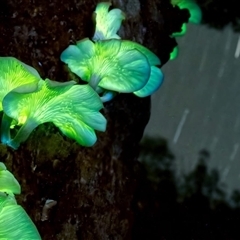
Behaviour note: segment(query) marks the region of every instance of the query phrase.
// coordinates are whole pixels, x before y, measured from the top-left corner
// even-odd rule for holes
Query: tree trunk
[[[18,203],[22,205],[35,223],[43,239],[49,240],[54,239],[131,239],[131,229],[134,219],[134,212],[131,204],[138,181],[135,172],[138,154],[138,145],[150,115],[150,98],[139,98],[130,94],[120,94],[111,101],[106,103],[102,112],[108,121],[106,133],[98,133],[98,142],[92,147],[88,148],[82,147],[66,137],[50,123],[39,126],[31,135],[27,142],[23,143],[17,151],[0,144],[0,160],[6,163],[8,170],[12,172],[18,180],[22,188],[22,194],[17,197]],[[0,29],[1,33],[0,44],[0,56],[13,56],[37,69],[43,79],[47,78],[60,81],[66,81],[73,78],[59,58],[61,53],[68,45],[86,37],[93,37],[94,27],[91,17],[98,1],[68,0],[37,1],[33,0],[0,0]],[[115,0],[112,5],[124,11],[126,16],[119,33],[122,38],[135,41],[147,47],[158,55],[163,64],[167,61],[170,53],[176,44],[175,39],[168,36],[180,27],[182,22],[186,20],[189,14],[171,6],[168,0]],[[50,209],[43,206],[48,198],[58,203]]]

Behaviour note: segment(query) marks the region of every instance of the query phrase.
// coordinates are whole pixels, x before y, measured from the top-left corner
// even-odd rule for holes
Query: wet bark
[[[8,168],[20,182],[22,189],[21,195],[17,197],[18,203],[22,205],[35,223],[43,239],[131,239],[131,229],[134,219],[134,212],[131,204],[138,181],[135,172],[138,154],[138,145],[150,115],[150,98],[138,98],[130,94],[120,94],[111,101],[105,104],[103,112],[108,121],[107,130],[103,133],[98,133],[98,141],[93,147],[89,148],[82,147],[66,137],[50,123],[39,126],[31,135],[29,139],[16,151],[0,144],[0,161],[5,162]],[[44,1],[26,0],[1,0],[0,5],[0,29],[1,33],[0,44],[0,56],[13,56],[37,69],[43,79],[48,78],[53,80],[64,81],[72,79],[78,80],[76,76],[70,75],[59,58],[60,54],[68,45],[86,37],[92,38],[94,27],[91,17],[98,1],[72,0],[65,1],[61,0]],[[115,0],[112,5],[121,9],[126,13],[126,18],[120,30],[120,36],[124,39],[133,40],[149,48],[159,56],[163,64],[168,61],[169,55],[176,43],[169,35],[180,28],[182,22],[187,20],[188,13],[172,7],[167,0]],[[43,206],[48,198],[58,203],[50,209]]]

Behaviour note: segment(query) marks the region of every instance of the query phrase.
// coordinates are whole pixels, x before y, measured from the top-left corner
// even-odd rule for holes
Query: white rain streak
[[[237,153],[239,147],[239,143],[236,143],[235,145],[234,143],[233,150],[230,156],[230,160],[233,161],[234,160]]]
[[[173,143],[176,144],[179,138],[184,124],[187,118],[187,116],[189,113],[189,109],[185,109],[181,119],[181,121],[180,121],[175,134],[173,139]]]
[[[230,48],[232,37],[232,33],[231,29],[228,29],[228,34],[226,43],[225,47],[225,51],[228,51]]]
[[[240,36],[239,36],[236,48],[234,56],[236,57],[234,58],[238,58],[240,54]]]

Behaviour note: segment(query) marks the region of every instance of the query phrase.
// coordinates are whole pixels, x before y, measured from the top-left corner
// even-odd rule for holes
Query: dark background
[[[177,39],[179,46],[179,54],[178,58],[166,64],[162,69],[165,75],[165,82],[159,91],[152,96],[151,118],[145,130],[141,160],[148,180],[144,189],[139,190],[143,199],[137,203],[140,217],[139,224],[149,225],[148,231],[140,233],[147,235],[152,234],[150,239],[240,239],[240,234],[238,227],[240,222],[239,207],[240,196],[239,187],[240,176],[239,151],[240,118],[239,105],[240,73],[239,69],[240,63],[239,16],[240,12],[236,6],[237,1],[199,1],[203,11],[203,25],[189,25],[186,35]],[[143,206],[148,207],[148,212],[142,211]],[[144,195],[144,191],[148,191],[149,199]]]

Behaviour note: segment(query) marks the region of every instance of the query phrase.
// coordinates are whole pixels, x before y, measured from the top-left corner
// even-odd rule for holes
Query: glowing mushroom
[[[0,111],[2,111],[2,101],[5,95],[12,90],[20,92],[29,92],[33,91],[37,88],[40,77],[37,71],[33,68],[27,65],[13,57],[0,57]]]
[[[120,27],[122,22],[125,18],[124,14],[121,10],[116,8],[109,11],[108,11],[111,4],[110,2],[102,2],[98,4],[94,13],[94,19],[96,24],[95,28],[95,32],[93,38],[94,41],[102,40],[107,39],[119,39],[120,37],[116,34]]]
[[[180,9],[188,9],[188,10],[190,14],[189,22],[192,23],[199,24],[201,21],[202,17],[202,13],[200,8],[194,0],[184,0],[182,1],[181,1],[177,4]]]
[[[0,111],[3,111],[2,102],[4,97],[11,91],[22,92],[31,92],[36,90],[38,86],[38,82],[40,81],[40,77],[37,71],[33,68],[27,65],[13,57],[0,57]],[[9,137],[8,134],[8,130],[12,122],[10,118],[4,113],[2,118],[1,135],[1,140],[3,143],[7,141]]]
[[[179,37],[185,35],[187,30],[187,24],[185,23],[183,23],[181,27],[181,31],[180,32],[176,32],[172,33],[172,35],[170,36],[175,37]]]
[[[178,55],[179,50],[178,46],[175,46],[170,54],[170,60],[171,60],[175,59]]]
[[[0,162],[0,192],[5,192],[9,194],[20,194],[21,190],[21,188],[18,182],[11,172],[8,171],[4,163]]]
[[[132,92],[139,97],[145,97],[150,95],[159,89],[163,81],[163,75],[161,69],[155,66],[159,66],[161,63],[159,58],[151,51],[145,47],[135,42],[130,41],[126,40],[122,40],[122,47],[125,49],[136,49],[142,53],[147,59],[150,66],[150,75],[147,82],[144,87],[136,91]]]
[[[106,120],[102,114],[99,111],[103,106],[98,94],[88,85],[75,85],[74,81],[62,83],[56,82],[46,79],[45,81],[41,80],[39,83],[39,88],[36,92],[24,94],[16,92],[11,92],[4,97],[3,104],[4,112],[11,118],[16,120],[21,127],[14,138],[5,143],[15,149],[19,147],[20,143],[25,141],[34,129],[39,125],[46,122],[52,122],[68,137],[75,140],[80,144],[84,146],[92,146],[96,141],[96,135],[94,130],[105,131],[106,125]]]
[[[130,41],[124,43],[120,40],[114,39],[102,41],[98,41],[94,43],[88,39],[83,39],[76,44],[78,45],[70,45],[61,55],[61,60],[67,64],[71,71],[78,75],[83,80],[88,82],[95,89],[98,87],[108,90],[117,92],[128,93],[136,91],[144,87],[149,79],[151,69],[147,58],[144,53],[143,53],[134,47],[128,45]]]
[[[28,239],[41,240],[41,238],[36,227],[23,208],[19,205],[17,205],[16,201],[14,197],[15,196],[8,195],[4,193],[0,192],[0,239]]]

